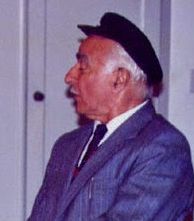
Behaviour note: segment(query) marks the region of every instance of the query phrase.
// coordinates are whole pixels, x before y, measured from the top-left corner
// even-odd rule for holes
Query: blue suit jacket
[[[168,122],[156,113],[150,101],[141,109],[119,127],[101,146],[99,150],[87,163],[72,183],[71,180],[74,168],[82,151],[84,146],[88,140],[92,130],[92,124],[87,125],[67,134],[59,138],[54,147],[48,164],[44,180],[41,188],[37,196],[29,221],[181,221],[185,220],[187,214],[193,210],[193,202],[194,180],[191,162],[189,146],[184,136]]]

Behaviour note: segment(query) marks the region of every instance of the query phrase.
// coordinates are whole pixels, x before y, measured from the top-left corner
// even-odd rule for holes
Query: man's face
[[[112,92],[111,94],[112,86],[112,72],[111,68],[107,67],[107,63],[110,58],[111,51],[114,46],[114,42],[110,40],[96,36],[88,38],[81,43],[79,50],[77,54],[77,62],[70,70],[67,74],[65,78],[65,82],[70,85],[71,91],[74,95],[76,102],[76,106],[77,112],[85,115],[89,118],[96,120],[100,120],[108,116],[111,110],[112,100]]]

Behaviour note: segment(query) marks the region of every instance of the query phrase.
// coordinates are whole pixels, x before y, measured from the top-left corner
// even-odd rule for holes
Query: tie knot
[[[107,129],[106,124],[98,124],[95,130],[94,135],[95,136],[100,136],[101,138],[101,140],[107,131]]]
[[[107,131],[107,128],[105,124],[101,124],[97,125],[97,126],[94,133],[93,139],[92,139],[95,144],[98,145],[98,144],[104,136]]]

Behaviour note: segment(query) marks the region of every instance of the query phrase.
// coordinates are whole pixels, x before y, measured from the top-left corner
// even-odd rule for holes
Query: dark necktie
[[[94,133],[94,135],[88,146],[87,152],[85,154],[84,158],[83,158],[80,166],[78,167],[82,168],[88,160],[95,152],[98,148],[98,145],[104,136],[107,131],[106,125],[104,124],[99,124],[99,126],[98,124]]]
[[[105,124],[101,124],[97,125],[96,129],[95,129],[93,137],[88,146],[87,152],[85,154],[82,160],[80,165],[76,167],[74,172],[73,179],[75,178],[81,169],[86,163],[91,156],[95,153],[96,150],[97,152],[98,146],[98,145],[104,136],[107,131],[107,128]]]

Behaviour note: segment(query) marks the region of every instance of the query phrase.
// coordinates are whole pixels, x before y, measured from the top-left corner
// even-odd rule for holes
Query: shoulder
[[[156,138],[160,140],[161,142],[170,144],[175,143],[189,147],[188,141],[187,140],[184,134],[172,124],[164,118],[161,115],[157,114],[150,126],[150,127],[154,129],[153,133],[157,134],[156,135]]]
[[[156,152],[157,150],[162,151],[163,154],[167,156],[170,155],[174,157],[175,158],[177,157],[181,159],[186,159],[190,158],[190,146],[184,134],[180,131],[172,124],[160,115],[156,114],[152,121],[146,126],[142,132],[145,140],[145,151],[152,151]],[[150,149],[153,148],[153,150]]]
[[[143,136],[145,140],[142,145],[139,152],[139,161],[149,161],[153,163],[155,168],[159,167],[169,169],[178,175],[179,174],[190,173],[188,174],[192,175],[192,169],[190,149],[189,143],[183,133],[178,130],[175,126],[161,116],[157,114],[154,119],[146,126],[148,127],[144,129],[145,131]]]
[[[186,138],[184,134],[180,131],[171,123],[167,120],[161,115],[156,113],[154,108],[151,102],[149,102],[134,116],[133,129],[134,127],[138,128],[139,127],[138,132],[138,136],[139,140],[143,140],[143,144],[147,145],[145,144],[156,142],[159,144],[166,146],[171,146],[170,150],[171,149],[176,146],[179,146],[179,148],[185,150],[189,150],[189,145]],[[141,125],[141,126],[137,126],[137,125]]]

